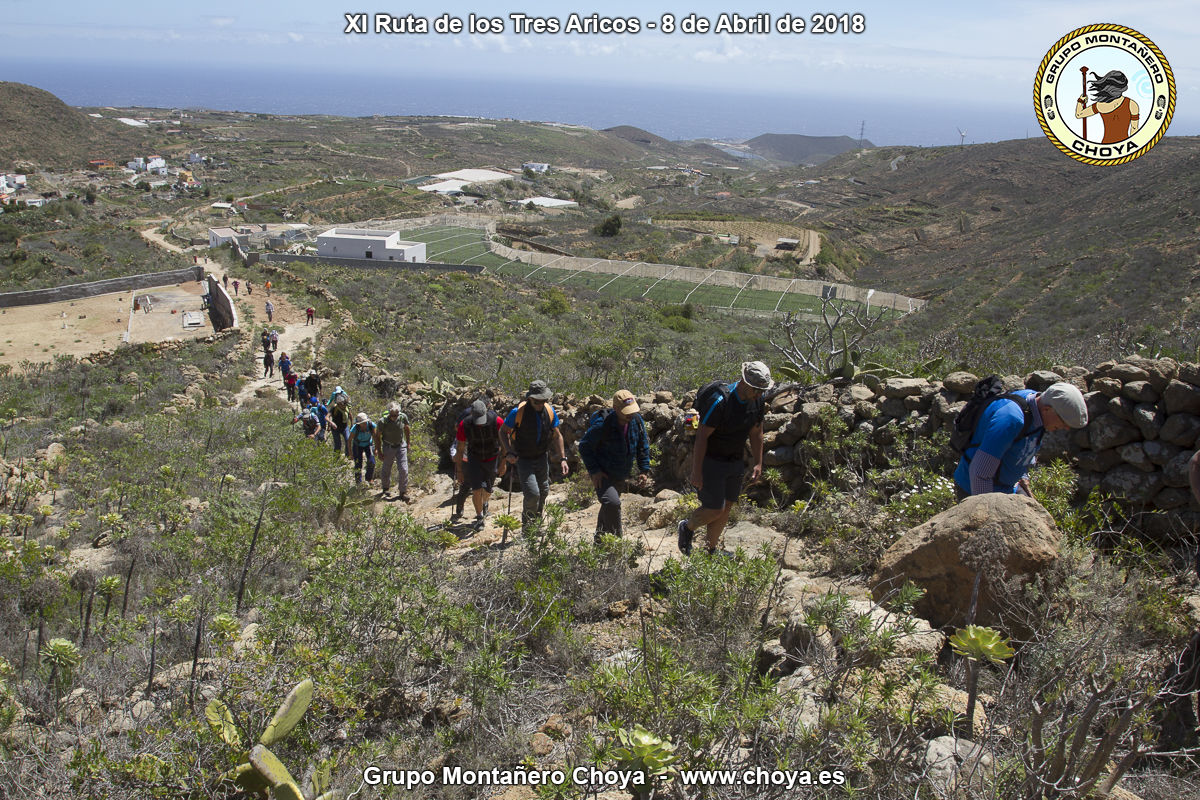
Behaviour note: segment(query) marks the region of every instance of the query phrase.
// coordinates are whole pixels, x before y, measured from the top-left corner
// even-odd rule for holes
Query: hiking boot
[[[681,520],[678,525],[677,530],[677,543],[679,551],[685,556],[689,556],[691,552],[694,532],[688,528],[686,520]]]
[[[475,531],[482,531],[485,526],[485,517],[482,513],[476,516],[476,517],[472,526]]]

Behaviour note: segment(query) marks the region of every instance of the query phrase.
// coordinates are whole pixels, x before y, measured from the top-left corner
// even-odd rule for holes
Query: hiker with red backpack
[[[622,536],[621,503],[620,492],[626,488],[627,480],[636,463],[639,473],[637,483],[641,489],[649,484],[649,441],[636,399],[628,390],[620,390],[614,395],[611,409],[603,409],[593,413],[589,419],[589,427],[578,443],[579,453],[595,489],[600,504],[594,540],[598,545],[603,534]]]
[[[545,381],[536,380],[531,383],[524,400],[511,410],[504,420],[502,432],[507,464],[516,467],[523,494],[522,529],[528,533],[540,523],[550,485],[550,468],[548,456],[552,449],[563,477],[570,472],[560,427],[561,421],[549,401],[554,396]]]
[[[768,367],[760,360],[742,363],[741,379],[732,384],[716,381],[701,388],[694,403],[700,417],[694,446],[691,482],[698,490],[700,507],[678,525],[678,548],[685,556],[691,553],[694,533],[702,527],[706,527],[706,546],[709,554],[715,554],[733,507],[741,493],[746,467],[744,451],[749,442],[753,461],[750,473],[750,482],[758,481],[763,467],[763,444],[764,394],[774,386]]]
[[[1056,382],[1042,392],[1024,389],[1005,394],[999,377],[991,376],[977,383],[971,398],[955,420],[950,443],[962,454],[954,475],[959,500],[974,495],[995,492],[1030,495],[1028,477],[1045,433],[1086,427],[1088,420],[1087,406],[1080,390],[1070,383]]]

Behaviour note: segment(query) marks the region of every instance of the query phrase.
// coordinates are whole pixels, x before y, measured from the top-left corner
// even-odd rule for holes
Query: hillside
[[[845,155],[821,167],[822,185],[792,188],[784,196],[816,205],[829,234],[873,254],[854,277],[860,283],[896,289],[931,300],[927,312],[906,322],[907,331],[920,338],[936,333],[1005,338],[1011,346],[1025,346],[1042,338],[1059,344],[1085,338],[1127,336],[1126,344],[1193,340],[1198,311],[1187,298],[1200,275],[1194,238],[1200,207],[1200,139],[1168,137],[1146,156],[1120,168],[1102,169],[1073,162],[1040,137],[960,148],[886,148],[857,156]]]
[[[751,151],[768,159],[793,164],[820,164],[840,154],[863,147],[870,148],[874,146],[868,141],[860,141],[847,136],[811,136],[796,134],[782,134],[768,133],[750,139],[744,143]]]
[[[28,163],[53,167],[83,166],[90,158],[106,157],[110,149],[127,149],[132,152],[147,138],[146,134],[110,119],[94,119],[68,106],[49,92],[28,85],[0,81],[0,163]]]

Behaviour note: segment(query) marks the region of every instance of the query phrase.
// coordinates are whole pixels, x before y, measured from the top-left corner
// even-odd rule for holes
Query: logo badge
[[[1151,40],[1131,28],[1110,24],[1098,24],[1079,28],[1061,37],[1048,52],[1038,68],[1034,89],[1035,113],[1044,132],[1060,151],[1083,163],[1108,166],[1127,163],[1151,150],[1165,134],[1175,109],[1176,89],[1174,76],[1166,57]]]

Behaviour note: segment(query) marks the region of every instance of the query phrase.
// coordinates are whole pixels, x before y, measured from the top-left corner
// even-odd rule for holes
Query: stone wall
[[[237,314],[232,302],[221,283],[214,275],[210,274],[207,278],[209,301],[209,314],[215,331],[221,331],[237,326]]]
[[[121,277],[86,283],[82,283],[44,289],[4,293],[0,293],[0,308],[5,308],[81,299],[114,292],[136,291],[146,288],[202,280],[204,275],[200,266],[193,266],[185,269]]]
[[[1061,379],[1075,384],[1084,394],[1089,410],[1089,424],[1083,430],[1046,434],[1039,457],[1042,464],[1063,456],[1078,472],[1081,497],[1095,487],[1124,501],[1135,512],[1152,512],[1147,527],[1182,525],[1191,530],[1200,529],[1200,507],[1189,490],[1188,462],[1200,443],[1200,365],[1132,357],[1093,368],[1063,367],[1003,378],[1006,390],[1025,388],[1040,390]],[[764,425],[765,466],[777,468],[793,492],[798,492],[804,479],[805,437],[822,413],[834,413],[885,449],[911,437],[945,436],[969,396],[979,376],[957,371],[940,380],[901,378],[842,381],[809,387],[786,387],[770,400]],[[679,399],[667,391],[638,397],[651,441],[660,449],[658,484],[681,486],[690,470],[692,432],[682,423],[683,410],[691,406],[692,392]],[[560,395],[554,401],[563,419],[563,431],[569,450],[582,434],[591,411],[608,406],[607,397],[580,398]],[[476,396],[465,392],[449,398],[438,412],[439,432]],[[949,477],[958,455],[946,445],[941,466]],[[517,399],[493,396],[494,408],[507,411]],[[397,387],[401,393],[417,393],[426,386]]]

